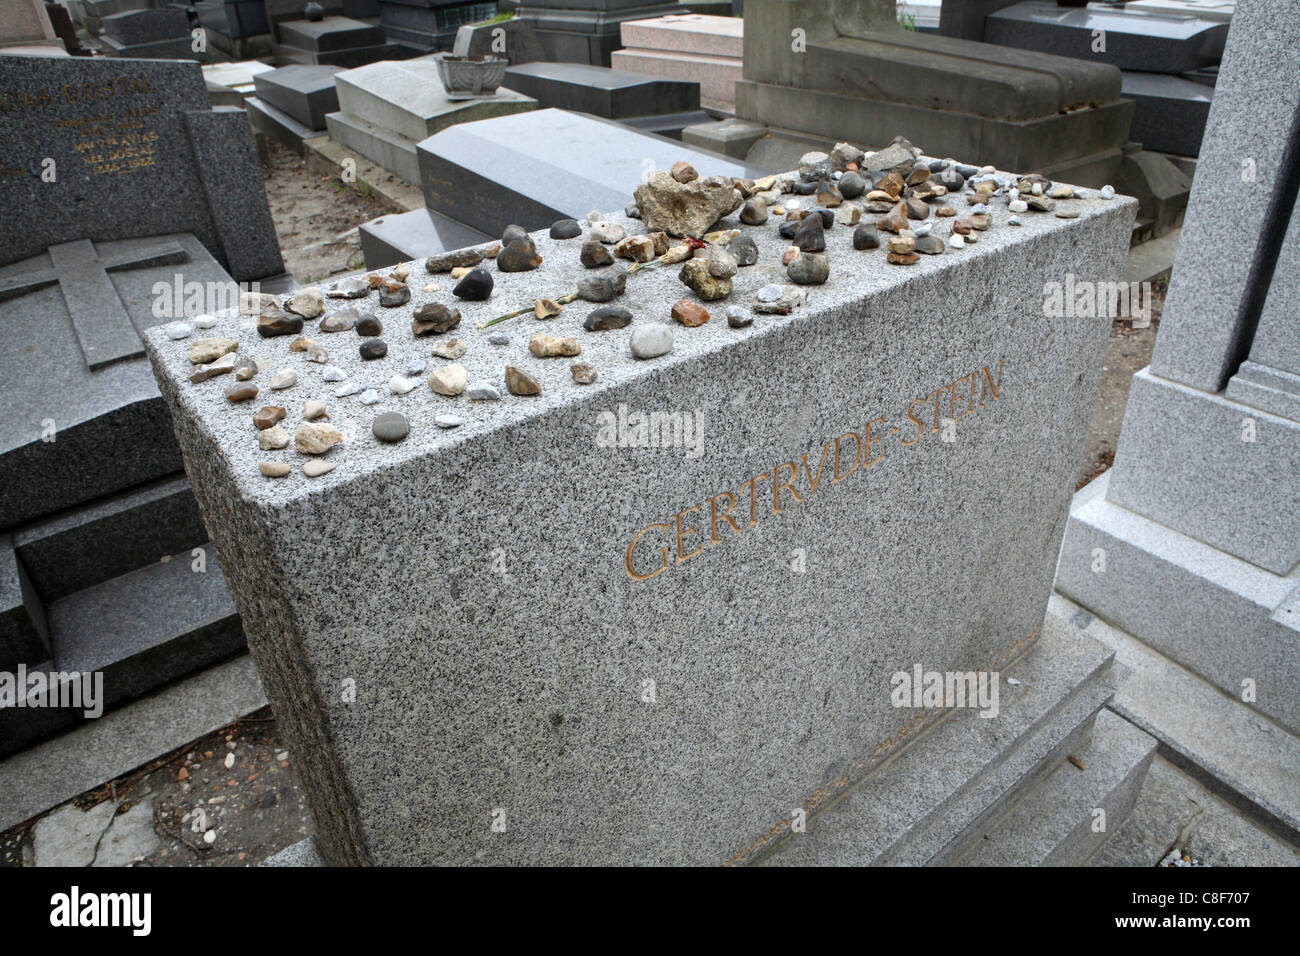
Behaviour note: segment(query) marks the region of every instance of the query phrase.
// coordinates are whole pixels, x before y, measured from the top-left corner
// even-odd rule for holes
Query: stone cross
[[[117,292],[108,272],[175,264],[188,261],[188,253],[176,242],[159,242],[145,249],[116,255],[101,256],[91,240],[84,239],[50,246],[48,250],[52,268],[0,280],[0,303],[56,284],[60,287],[88,367],[93,370],[117,360],[143,354],[143,343],[128,310]]]

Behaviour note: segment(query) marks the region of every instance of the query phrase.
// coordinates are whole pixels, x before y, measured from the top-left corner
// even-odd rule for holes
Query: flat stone
[[[528,346],[531,353],[537,358],[556,357],[572,357],[581,353],[581,346],[575,338],[554,336],[543,333],[535,333],[530,336]]]
[[[257,431],[257,438],[259,450],[279,450],[287,447],[290,441],[290,436],[280,425],[274,424],[268,428]]]
[[[498,401],[501,397],[499,389],[491,383],[479,382],[468,386],[465,393],[470,400],[477,401]]]
[[[318,459],[305,462],[302,466],[302,472],[308,477],[319,477],[334,470],[336,466],[336,462]]]
[[[434,422],[437,427],[444,429],[451,429],[459,427],[463,423],[463,419],[458,416],[447,414],[441,414],[434,417]]]
[[[508,365],[505,371],[506,387],[511,394],[523,396],[533,396],[541,394],[541,386],[531,375],[513,366]]]
[[[583,324],[583,328],[589,332],[608,331],[623,328],[630,324],[633,319],[633,313],[629,309],[618,306],[605,306],[596,309],[589,313]]]
[[[263,475],[270,478],[278,478],[287,476],[292,470],[290,465],[284,462],[278,461],[262,461],[258,463],[258,471]]]
[[[253,422],[256,428],[260,430],[268,429],[284,419],[287,415],[287,409],[279,406],[265,406],[253,415]]]
[[[435,342],[431,348],[431,356],[448,360],[455,360],[466,354],[468,347],[463,341],[457,338]]]
[[[223,356],[238,349],[238,344],[236,340],[225,338],[196,339],[191,345],[188,354],[188,360],[194,365],[204,365],[212,363]]]
[[[377,415],[372,424],[372,433],[377,440],[388,443],[401,441],[409,435],[410,426],[406,417],[400,413],[393,411]]]

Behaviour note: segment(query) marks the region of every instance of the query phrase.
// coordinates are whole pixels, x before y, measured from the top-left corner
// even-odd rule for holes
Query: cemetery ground
[[[372,191],[365,180],[349,185],[312,167],[300,156],[275,142],[263,139],[262,167],[267,197],[287,271],[304,286],[363,268],[364,264],[357,225],[387,213],[403,211]]]

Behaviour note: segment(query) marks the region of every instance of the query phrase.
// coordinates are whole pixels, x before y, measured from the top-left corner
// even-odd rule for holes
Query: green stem
[[[479,324],[476,328],[481,330],[513,318],[528,314],[534,311],[534,305],[529,305]],[[659,265],[658,260],[650,260],[649,262],[637,263],[627,270],[627,274],[631,275],[643,269]],[[558,297],[554,301],[562,305],[570,303],[579,297],[576,291]]]

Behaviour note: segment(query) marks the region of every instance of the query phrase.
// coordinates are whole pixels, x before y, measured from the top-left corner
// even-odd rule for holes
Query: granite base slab
[[[990,830],[957,862],[962,866],[1076,866],[1085,865],[1127,818],[1137,800],[1157,748],[1155,739],[1108,709],[1099,712],[1089,738]]]
[[[250,123],[255,130],[268,138],[284,145],[300,155],[304,152],[304,141],[325,135],[324,130],[314,130],[267,102],[255,96],[249,96],[245,102],[245,107]]]
[[[1053,595],[1048,612],[1078,621],[1087,635],[1113,649],[1118,660],[1132,675],[1119,689],[1110,705],[1117,713],[1159,741],[1160,754],[1263,827],[1294,845],[1300,844],[1300,795],[1294,783],[1300,775],[1300,737],[1242,702],[1239,694],[1227,694],[1186,668],[1180,662],[1058,593]]]
[[[389,214],[359,225],[364,260],[368,269],[377,269],[431,256],[472,245],[489,242],[493,238],[429,209],[416,209],[403,213]]]
[[[420,173],[415,141],[380,127],[356,116],[342,112],[328,113],[325,118],[328,132],[333,141],[357,153],[415,187],[420,184]]]
[[[1300,635],[1300,615],[1294,610],[1300,591],[1300,571],[1281,577],[1115,504],[1107,498],[1112,475],[1108,472],[1076,493],[1057,569],[1056,588],[1061,594],[1178,662],[1231,697],[1239,698],[1248,679],[1256,697],[1249,706],[1295,732],[1300,729],[1300,662],[1294,652]]]

